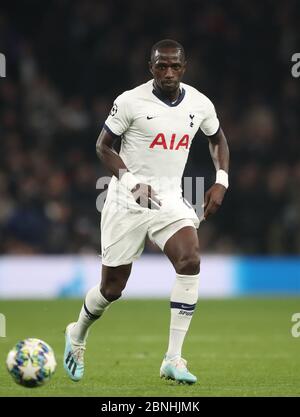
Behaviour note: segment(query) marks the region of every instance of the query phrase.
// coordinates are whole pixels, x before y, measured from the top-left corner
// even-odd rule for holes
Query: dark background
[[[7,77],[0,80],[0,253],[5,254],[60,253],[97,253],[100,247],[100,215],[96,209],[96,179],[108,173],[96,157],[95,143],[115,97],[122,92],[150,79],[147,62],[152,44],[163,38],[173,38],[185,46],[189,66],[184,82],[189,83],[208,96],[214,103],[229,143],[231,154],[230,188],[218,214],[199,228],[202,251],[235,254],[294,254],[300,252],[300,139],[299,135],[300,79],[291,76],[292,55],[300,51],[299,40],[300,9],[295,1],[181,1],[85,1],[40,1],[8,2],[0,8],[0,52],[5,54],[7,61]],[[198,132],[194,140],[185,175],[205,176],[206,189],[214,182],[215,172],[209,153],[207,140]],[[146,251],[157,251],[149,242]]]

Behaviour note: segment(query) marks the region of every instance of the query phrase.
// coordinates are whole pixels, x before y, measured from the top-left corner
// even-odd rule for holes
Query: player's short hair
[[[152,63],[153,61],[153,57],[156,51],[159,50],[167,48],[172,48],[180,50],[184,61],[185,59],[185,51],[182,45],[178,42],[174,40],[168,39],[164,39],[154,44],[151,49],[151,54],[150,58]]]

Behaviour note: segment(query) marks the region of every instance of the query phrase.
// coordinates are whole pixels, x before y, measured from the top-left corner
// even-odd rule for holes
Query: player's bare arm
[[[114,138],[111,134],[104,129],[102,129],[96,143],[96,152],[98,157],[109,170],[115,176],[120,179],[120,173],[123,174],[128,170],[122,159],[118,154],[113,148],[113,144]]]
[[[113,147],[114,137],[106,129],[102,129],[98,138],[96,145],[96,152],[99,158],[103,163],[117,178],[121,180],[122,176],[129,171],[124,163],[122,159],[114,149]],[[129,187],[137,203],[144,207],[152,208],[157,209],[161,204],[155,192],[150,185],[138,183],[133,186],[134,187]]]
[[[210,153],[215,167],[217,172],[221,170],[228,174],[229,168],[229,151],[227,141],[223,131],[220,127],[218,131],[215,135],[208,137]],[[217,211],[221,205],[227,189],[227,187],[217,182],[205,193],[204,208],[204,219],[206,219]]]

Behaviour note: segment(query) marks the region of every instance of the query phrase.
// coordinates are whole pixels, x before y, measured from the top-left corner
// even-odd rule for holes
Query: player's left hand
[[[161,206],[161,202],[158,198],[157,194],[150,185],[141,183],[138,183],[131,191],[137,203],[142,207],[152,209],[159,210]]]
[[[204,220],[205,220],[210,216],[216,213],[220,206],[221,206],[224,196],[226,192],[226,188],[223,185],[219,184],[214,184],[213,186],[209,188],[205,194],[204,205]]]

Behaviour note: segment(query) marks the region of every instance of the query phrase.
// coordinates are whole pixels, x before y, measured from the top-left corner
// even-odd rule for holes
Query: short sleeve
[[[120,136],[125,133],[125,132],[129,127],[132,121],[128,97],[124,93],[115,100],[108,116],[105,122],[105,126],[113,135]]]
[[[207,97],[207,101],[205,109],[205,117],[200,126],[200,127],[202,131],[206,136],[210,136],[214,135],[218,131],[220,124],[213,104]]]

